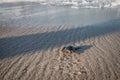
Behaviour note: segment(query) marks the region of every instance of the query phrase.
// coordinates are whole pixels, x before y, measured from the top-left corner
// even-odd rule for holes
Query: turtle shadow
[[[73,51],[77,54],[79,54],[84,53],[84,52],[94,46],[90,45],[81,45],[83,46],[78,46],[74,48],[77,50]]]
[[[60,50],[64,53],[71,55],[74,53],[79,54],[83,53],[84,51],[91,48],[92,46],[93,45],[88,45],[76,46],[70,46],[72,45],[65,47],[62,48],[64,49]]]

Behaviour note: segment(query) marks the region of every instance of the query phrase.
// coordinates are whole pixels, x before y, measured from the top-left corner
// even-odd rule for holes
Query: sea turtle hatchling
[[[67,46],[68,47],[63,47],[62,50],[62,52],[68,54],[68,55],[72,55],[75,51],[79,49],[79,47]]]

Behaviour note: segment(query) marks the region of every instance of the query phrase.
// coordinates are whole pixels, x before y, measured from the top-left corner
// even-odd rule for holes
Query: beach
[[[120,21],[120,16],[119,9],[79,9],[81,10],[75,9],[66,8],[50,7],[44,7],[32,5],[22,6],[25,8],[21,8],[21,6],[9,7],[0,8],[1,9],[0,14],[1,19],[0,20],[0,80],[119,80],[120,78]],[[75,56],[70,56],[65,53],[61,51],[63,47],[69,46],[70,45],[82,48],[77,52],[72,54]]]

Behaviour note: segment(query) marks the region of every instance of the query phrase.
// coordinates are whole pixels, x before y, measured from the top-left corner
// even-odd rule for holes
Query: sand
[[[113,20],[106,22],[93,25],[80,27],[63,25],[57,26],[48,27],[40,26],[36,28],[16,28],[4,27],[0,26],[0,80],[119,80],[120,78],[120,25],[120,19],[115,19],[117,20]],[[74,56],[70,56],[66,54],[61,52],[62,48],[69,45],[70,45],[82,47],[82,49],[76,53],[72,53],[76,55]]]

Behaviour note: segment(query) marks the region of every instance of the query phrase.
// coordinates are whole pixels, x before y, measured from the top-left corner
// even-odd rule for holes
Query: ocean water
[[[8,26],[9,25],[11,27],[34,27],[47,26],[51,26],[68,25],[76,25],[83,26],[96,24],[106,22],[111,20],[120,19],[120,9],[118,8],[90,8],[92,9],[86,8],[72,8],[68,6],[48,6],[36,4],[31,4],[29,5],[20,5],[10,6],[0,7],[0,25]]]

